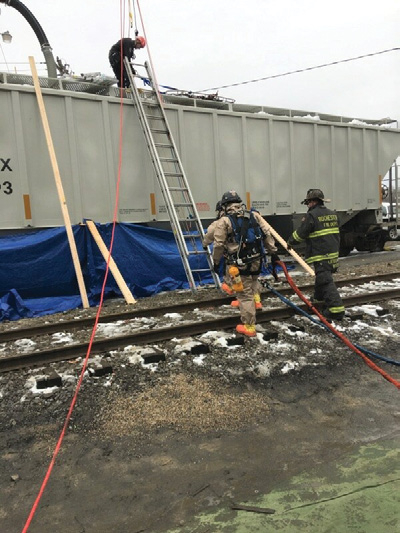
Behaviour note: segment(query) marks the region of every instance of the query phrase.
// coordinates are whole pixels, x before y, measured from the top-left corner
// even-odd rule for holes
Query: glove
[[[207,245],[203,243],[202,246],[203,250],[207,250],[208,248],[208,246]]]
[[[220,269],[220,265],[219,263],[215,263],[214,261],[213,270],[216,274],[219,274]]]
[[[271,260],[272,264],[274,264],[280,261],[280,259],[278,255],[279,254],[274,253],[272,254],[271,255]]]
[[[287,241],[287,249],[288,251],[292,249],[292,247],[294,244],[294,239],[293,241],[292,237],[291,235]]]

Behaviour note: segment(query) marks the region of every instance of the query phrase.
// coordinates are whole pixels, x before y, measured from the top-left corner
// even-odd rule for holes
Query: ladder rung
[[[139,74],[134,74],[134,77],[142,80],[147,81],[148,79],[147,77],[143,76],[142,76]]]
[[[160,95],[154,91],[143,91],[137,88],[136,79],[145,79],[144,77],[133,73],[125,59],[127,69],[136,106],[140,121],[150,152],[155,171],[168,208],[172,213],[170,222],[175,232],[179,233],[178,246],[180,255],[190,284],[196,286],[193,276],[195,273],[201,283],[202,275],[213,275],[215,284],[219,285],[213,272],[208,248],[203,249],[201,243],[204,236],[201,222],[196,212],[196,206],[191,198],[190,189],[186,181],[185,174],[168,125],[162,106],[162,101]],[[206,256],[208,264],[207,268],[190,268],[189,258],[194,256],[201,257]],[[152,79],[151,72],[146,62],[144,66],[148,75],[148,79]],[[182,200],[175,203],[175,196]],[[182,217],[185,213],[186,218],[179,218],[179,213]],[[157,137],[157,135],[164,135],[167,137]],[[155,142],[161,139],[165,142]]]
[[[163,148],[173,148],[173,145],[168,143],[154,143],[156,147]]]
[[[193,234],[183,234],[183,237],[186,239],[192,239],[190,238],[196,239],[200,238],[203,236],[199,233],[197,234],[191,233]]]
[[[209,253],[205,250],[196,250],[194,251],[190,251],[189,250],[188,255],[203,255]]]

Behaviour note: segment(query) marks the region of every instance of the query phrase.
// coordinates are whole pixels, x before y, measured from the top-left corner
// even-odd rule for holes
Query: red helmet
[[[140,48],[144,48],[146,45],[146,41],[144,37],[143,36],[139,36],[137,37],[136,38],[136,43],[139,44],[140,44]]]

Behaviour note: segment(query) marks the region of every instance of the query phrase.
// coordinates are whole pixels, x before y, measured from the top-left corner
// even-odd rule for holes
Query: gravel
[[[341,451],[341,444],[326,448],[336,437],[337,427],[349,432],[347,446],[357,438],[368,440],[393,424],[392,413],[398,412],[398,391],[365,366],[361,359],[309,321],[299,316],[257,328],[260,334],[266,331],[278,334],[274,340],[246,339],[243,345],[228,345],[227,341],[236,335],[232,332],[218,332],[192,339],[177,339],[148,348],[133,346],[92,358],[89,363],[94,368],[101,360],[112,367],[112,373],[97,377],[92,372],[86,372],[55,469],[33,533],[88,531],[98,533],[115,531],[146,531],[167,531],[164,521],[176,526],[194,513],[197,500],[189,500],[187,514],[171,513],[171,501],[180,501],[185,494],[194,494],[210,485],[214,490],[199,493],[204,510],[209,508],[217,493],[235,494],[239,501],[254,492],[255,486],[270,490],[263,464],[277,476],[291,475],[307,463],[309,450],[329,450],[330,460]],[[74,393],[83,361],[77,360],[50,365],[63,377],[62,387],[38,390],[34,383],[49,370],[37,368],[0,375],[0,446],[4,450],[0,470],[0,530],[11,531],[10,524],[23,524],[45,472]],[[343,327],[353,341],[389,356],[398,353],[399,300],[384,303],[389,313],[380,317],[365,313],[361,321],[346,323]],[[386,262],[384,254],[376,254],[377,264],[342,265],[335,279],[400,271],[400,260]],[[187,291],[166,293],[138,301],[135,308],[149,308],[190,301],[194,303],[219,291],[204,289],[194,295]],[[96,309],[78,310],[21,322],[18,327],[95,315]],[[145,366],[141,357],[146,349],[165,352],[165,361]],[[105,302],[104,313],[126,310],[126,304],[119,299]],[[208,354],[193,354],[190,347],[201,342],[209,347]],[[310,278],[296,271],[294,278],[298,284],[310,283]],[[282,465],[275,470],[275,454],[282,449]],[[390,367],[385,369],[400,379],[399,369]],[[149,520],[157,516],[160,521],[149,525]],[[126,523],[126,515],[135,517],[133,522]],[[325,459],[318,456],[309,456],[311,461]],[[319,438],[324,438],[327,444],[319,446]],[[374,403],[364,402],[367,394]],[[0,324],[1,330],[12,324]],[[297,458],[303,448],[308,451]]]

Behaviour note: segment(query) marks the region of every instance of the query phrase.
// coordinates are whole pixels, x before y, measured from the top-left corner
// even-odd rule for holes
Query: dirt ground
[[[184,533],[280,531],[384,533],[400,532],[400,473],[398,448],[400,433],[399,390],[372,370],[357,356],[325,334],[314,335],[306,326],[306,334],[259,345],[255,339],[247,339],[244,345],[230,352],[223,346],[213,349],[200,366],[191,355],[170,358],[155,368],[144,368],[113,356],[113,374],[98,378],[86,376],[63,445],[29,530],[34,533],[180,532]],[[28,379],[43,368],[0,376],[0,531],[10,533],[21,531],[40,488],[71,401],[76,379],[47,394],[32,394],[27,388]],[[357,342],[399,360],[399,331],[400,305],[388,301],[386,315],[377,319],[365,317],[371,328],[351,331]],[[390,252],[345,259],[341,264],[340,277],[400,270],[398,253]],[[278,350],[292,340],[290,359],[307,363],[283,372]],[[163,295],[139,304],[148,306],[192,297],[182,293]],[[275,514],[231,509],[237,504],[273,509]],[[79,364],[59,363],[55,369],[77,375]],[[399,381],[400,367],[380,364]],[[123,304],[108,302],[108,310]],[[300,325],[294,317],[291,324]],[[383,337],[379,328],[386,328]]]

